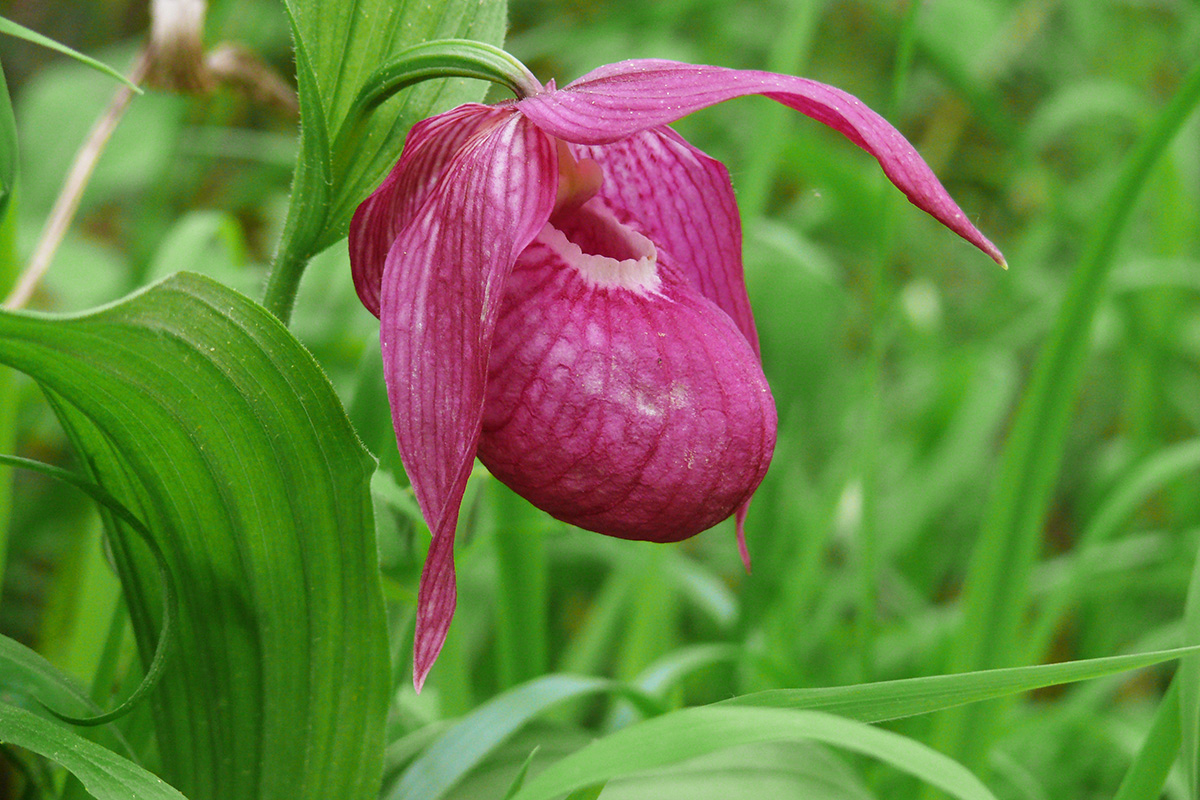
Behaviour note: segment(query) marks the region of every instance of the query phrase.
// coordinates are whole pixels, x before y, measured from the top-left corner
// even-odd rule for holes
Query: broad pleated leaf
[[[180,596],[179,644],[152,700],[164,777],[194,800],[367,798],[375,795],[380,778],[384,715],[389,682],[385,627],[368,487],[373,462],[357,440],[332,389],[314,360],[273,316],[244,297],[201,276],[182,274],[100,311],[70,317],[0,314],[0,361],[28,373],[42,385],[94,480],[143,520],[165,554]],[[159,609],[159,578],[144,548],[118,527],[114,528],[114,554],[143,656],[152,653]]]
[[[26,710],[0,703],[0,743],[17,745],[51,759],[64,767],[79,779],[96,800],[186,800],[183,795],[154,775],[130,761],[58,724],[42,718]]]
[[[434,39],[465,38],[501,45],[507,13],[506,0],[445,0],[433,3],[410,0],[353,0],[343,3],[320,0],[287,0],[298,50],[305,49],[316,85],[299,84],[305,129],[315,123],[314,115],[319,113],[332,141],[361,87],[376,69],[405,47]],[[351,149],[335,160],[332,207],[318,238],[310,243],[314,252],[327,246],[343,236],[353,210],[375,187],[399,157],[406,131],[417,121],[460,104],[482,98],[486,88],[480,81],[452,80],[431,81],[403,92],[377,109]],[[318,92],[315,104],[307,95]]]

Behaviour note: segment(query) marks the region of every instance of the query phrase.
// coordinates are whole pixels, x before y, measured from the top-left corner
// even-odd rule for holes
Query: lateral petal
[[[453,543],[461,499],[474,459],[480,431],[489,353],[505,282],[516,259],[548,220],[556,195],[557,157],[554,142],[521,115],[511,115],[485,134],[471,137],[458,148],[424,201],[398,235],[387,256],[381,291],[381,339],[386,381],[400,454],[433,539],[421,576],[414,655],[414,681],[418,691],[443,644],[456,601]]]
[[[760,93],[836,129],[876,158],[891,181],[915,204],[1004,266],[1004,260],[998,249],[975,227],[948,194],[915,149],[895,128],[856,98],[840,89],[807,79],[758,71],[745,71],[660,60],[630,60],[600,67],[563,88],[522,99],[516,106],[551,135],[574,143],[594,145],[614,142],[638,132],[667,124],[692,112],[735,97]]]
[[[351,220],[348,240],[353,279],[358,295],[365,306],[376,316],[380,316],[380,286],[387,255],[398,234],[410,221],[449,162],[468,139],[513,113],[512,107],[495,107],[478,104],[466,104],[415,124],[408,134],[400,160],[384,181],[357,209]]]
[[[659,249],[659,258],[684,274],[695,288],[733,319],[757,355],[759,351],[758,337],[743,275],[741,222],[733,190],[726,166],[695,148],[669,128],[662,127],[638,132],[614,143],[596,146],[571,146],[576,158],[590,158],[598,163],[605,178],[598,195],[623,223],[645,234]]]

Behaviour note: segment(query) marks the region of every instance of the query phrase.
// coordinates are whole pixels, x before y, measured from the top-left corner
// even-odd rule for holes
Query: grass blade
[[[46,709],[63,722],[81,726],[96,726],[108,723],[124,715],[156,685],[163,673],[174,637],[174,621],[179,612],[177,592],[171,577],[166,559],[151,533],[139,519],[107,491],[83,477],[54,466],[23,458],[0,453],[0,465],[32,470],[73,486],[86,494],[135,532],[151,553],[161,581],[163,601],[161,623],[154,652],[143,678],[128,698],[109,711],[89,716],[72,716],[47,704]]]
[[[28,711],[5,704],[0,704],[0,741],[26,748],[55,761],[79,778],[96,800],[186,800],[184,796],[151,773],[105,748]]]
[[[92,68],[121,82],[140,95],[143,91],[118,71],[113,68],[43,35],[0,16],[0,33],[5,34],[31,42],[66,55]]]
[[[1174,683],[1178,685],[1178,714],[1180,725],[1181,746],[1180,755],[1190,797],[1200,799],[1200,654],[1194,654],[1183,658]],[[1186,599],[1184,617],[1184,635],[1187,642],[1200,642],[1200,555],[1195,561]]]
[[[757,706],[798,709],[819,709],[867,722],[878,722],[926,713],[1007,696],[1049,686],[1092,679],[1116,673],[1145,667],[1184,657],[1196,657],[1200,650],[1199,646],[1071,662],[916,678],[840,687],[770,690],[741,696],[723,701],[716,705]]]

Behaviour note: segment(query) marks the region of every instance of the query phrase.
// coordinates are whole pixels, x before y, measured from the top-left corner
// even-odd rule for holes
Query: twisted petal
[[[388,252],[400,231],[408,224],[431,190],[445,167],[469,138],[512,113],[512,109],[473,104],[467,104],[417,123],[410,131],[400,160],[382,184],[356,210],[350,225],[349,244],[353,278],[358,295],[365,306],[378,317],[380,313],[380,285]]]
[[[521,100],[516,106],[550,134],[570,142],[589,145],[611,143],[644,130],[667,124],[692,112],[738,96],[762,94],[834,128],[875,157],[891,181],[914,203],[1001,264],[1005,263],[998,249],[968,220],[912,146],[890,124],[851,95],[836,88],[810,80],[764,72],[685,64],[662,60],[632,60],[601,67],[558,91],[550,91]]]
[[[694,288],[732,318],[755,352],[759,353],[758,338],[743,276],[741,224],[732,186],[725,166],[687,143],[680,135],[664,127],[639,132],[617,142],[598,146],[576,146],[572,149],[577,158],[590,158],[598,162],[605,179],[598,194],[622,222],[640,231],[659,248],[659,258],[684,274]]]
[[[456,600],[453,554],[454,532],[463,491],[474,459],[479,436],[489,353],[504,285],[516,259],[548,220],[556,193],[557,158],[553,142],[522,116],[509,114],[506,120],[493,120],[491,130],[479,130],[455,152],[426,198],[397,237],[388,254],[382,280],[381,339],[387,386],[400,453],[433,538],[421,577],[414,654],[414,682],[419,689],[442,646]]]

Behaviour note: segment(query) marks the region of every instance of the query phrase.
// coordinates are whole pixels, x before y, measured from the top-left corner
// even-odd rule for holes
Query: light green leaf
[[[1144,740],[1125,774],[1113,800],[1158,800],[1164,795],[1164,787],[1171,769],[1177,758],[1181,744],[1179,690],[1180,681],[1178,672],[1176,678],[1160,702]]]
[[[915,678],[838,687],[772,690],[749,694],[722,701],[716,705],[762,706],[798,709],[821,709],[866,722],[878,722],[926,713],[1029,691],[1049,686],[1081,681],[1145,667],[1199,653],[1200,645],[1170,650],[1052,664]]]
[[[117,70],[45,36],[0,16],[0,33],[20,38],[53,50],[68,56],[102,73],[110,76],[127,85],[140,95],[143,91],[131,82]]]
[[[822,745],[801,741],[747,744],[702,756],[673,766],[618,779],[607,784],[601,797],[605,800],[706,800],[711,797],[726,800],[762,800],[766,798],[802,798],[806,800],[879,800],[863,784],[856,767],[851,767],[841,755]]]
[[[92,714],[100,712],[82,687],[36,652],[6,636],[0,636],[0,695],[5,703],[12,704],[19,700],[38,700],[48,706],[60,708],[66,713]]]
[[[385,795],[390,800],[434,800],[441,797],[495,749],[523,726],[552,706],[570,699],[603,692],[619,693],[651,710],[652,702],[621,684],[599,678],[554,674],[533,680],[497,696],[480,706],[449,729],[412,764],[394,788]]]
[[[33,650],[5,636],[0,636],[0,702],[21,707],[45,715],[48,708],[53,708],[61,713],[83,717],[95,716],[103,712],[88,696],[84,688]],[[133,756],[128,744],[115,726],[102,726],[89,732],[89,737],[111,750]]]
[[[156,776],[109,750],[31,712],[5,704],[0,704],[0,742],[20,746],[57,762],[77,777],[96,800],[186,800],[183,795]]]
[[[0,313],[0,361],[28,373],[42,385],[93,479],[145,522],[167,559],[180,596],[179,647],[152,700],[164,776],[195,800],[295,800],[374,797],[380,782],[384,719],[390,682],[384,619],[368,484],[374,464],[356,438],[329,383],[313,359],[280,323],[257,304],[209,279],[184,273],[99,311],[72,317]],[[144,659],[154,649],[159,588],[152,561],[129,546],[126,530],[106,514],[130,614]]]
[[[913,740],[885,730],[821,712],[708,706],[674,712],[618,731],[553,764],[526,784],[513,800],[551,800],[562,794],[625,775],[659,768],[736,746],[778,741],[818,741],[882,760],[962,800],[994,800],[994,796],[977,778],[959,764]]]
[[[677,648],[642,671],[632,683],[651,696],[661,696],[672,689],[691,673],[718,663],[735,661],[742,653],[742,649],[734,645],[724,644],[698,644]]]

